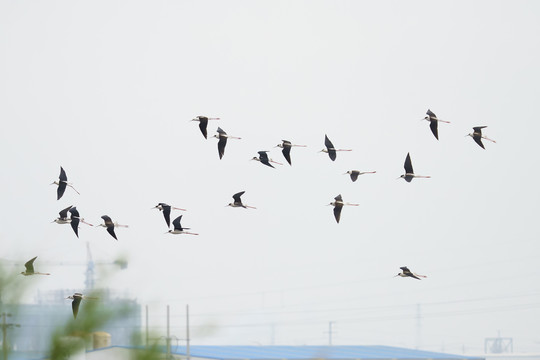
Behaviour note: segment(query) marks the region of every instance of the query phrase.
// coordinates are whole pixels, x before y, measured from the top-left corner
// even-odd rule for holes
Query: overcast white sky
[[[27,297],[32,300],[38,289],[83,288],[87,240],[96,262],[108,262],[125,255],[130,267],[101,282],[150,304],[152,329],[164,332],[165,304],[171,304],[173,333],[184,338],[184,306],[190,304],[193,344],[328,344],[328,322],[334,322],[333,344],[383,344],[457,353],[482,351],[485,337],[512,336],[515,351],[540,352],[540,311],[538,146],[539,123],[536,118],[540,83],[540,4],[533,1],[84,1],[22,1],[0,0],[0,164],[1,259],[22,263],[37,254],[39,270],[54,273],[49,278],[31,279]],[[105,213],[130,228],[117,230],[118,243],[101,228],[81,226],[77,240],[69,226],[49,223],[68,205],[76,205],[84,219],[97,225]],[[182,223],[200,236],[169,236],[162,214],[152,209],[159,201],[187,209]],[[204,139],[192,118],[200,114],[222,118],[209,124],[210,137],[218,126],[242,140],[229,140],[224,158],[219,160],[215,138]],[[275,161],[286,162],[275,145],[283,139],[309,147],[292,149],[293,164],[269,168],[249,159],[266,149]],[[69,189],[58,202],[53,182],[62,165],[81,196]],[[340,224],[336,224],[328,204],[337,195],[361,206],[344,208]],[[467,135],[477,125],[487,125],[484,134],[498,142],[481,149]],[[417,174],[432,175],[432,179],[398,180],[408,151]],[[440,124],[438,142],[423,119],[428,108],[452,124]],[[337,148],[351,148],[332,162],[322,152],[326,133]],[[402,265],[429,277],[423,280],[394,278]],[[257,210],[225,207],[240,190],[246,190],[242,200]],[[352,169],[378,171],[353,183],[342,173]],[[80,267],[54,265],[62,262],[81,263]]]

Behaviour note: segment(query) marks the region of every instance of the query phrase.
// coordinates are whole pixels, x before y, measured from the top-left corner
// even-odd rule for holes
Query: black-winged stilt
[[[233,203],[229,203],[227,206],[233,207],[237,207],[248,208],[256,209],[256,208],[252,206],[244,205],[241,200],[241,196],[246,192],[244,190],[233,195],[234,202]]]
[[[358,178],[359,175],[368,174],[372,174],[377,172],[375,171],[367,171],[363,172],[356,170],[350,170],[343,174],[349,174],[352,181],[355,182]]]
[[[186,229],[188,230],[191,228],[184,228],[182,227],[180,222],[182,217],[182,215],[179,216],[173,220],[173,225],[174,229],[173,230],[169,230],[168,233],[173,234],[181,234],[198,235],[200,234],[194,233],[193,233],[185,231]]]
[[[428,109],[426,113],[428,115],[422,120],[426,120],[430,122],[430,128],[433,134],[437,140],[439,140],[438,135],[438,122],[451,123],[448,121],[438,119],[436,115],[429,109]]]
[[[290,141],[286,140],[282,140],[282,143],[277,145],[276,147],[282,148],[282,153],[285,158],[290,165],[292,165],[290,154],[292,146],[293,147],[306,147],[306,145],[300,145],[292,144]]]
[[[410,154],[408,153],[404,164],[405,174],[401,175],[400,178],[404,178],[407,182],[411,182],[413,178],[428,178],[432,177],[430,176],[415,175],[413,169]]]
[[[179,208],[170,206],[170,205],[163,203],[157,203],[159,204],[154,207],[161,211],[163,211],[163,214],[168,227],[170,227],[170,214],[172,209],[177,210],[186,211],[186,209]]]
[[[326,149],[321,150],[320,152],[323,152],[328,153],[329,156],[332,161],[335,161],[337,155],[336,152],[339,151],[353,151],[350,149],[335,149],[334,145],[332,143],[329,139],[325,133],[325,143]]]
[[[211,118],[204,116],[197,116],[197,117],[191,120],[192,121],[199,121],[199,126],[200,130],[203,135],[206,140],[207,138],[207,129],[208,121],[211,120],[219,120],[219,118]]]
[[[50,275],[50,273],[47,273],[35,272],[33,264],[37,257],[36,255],[35,257],[31,259],[24,264],[26,270],[23,272],[20,273],[25,276],[36,275]]]
[[[403,271],[394,276],[395,277],[399,276],[402,277],[411,277],[416,279],[421,280],[421,277],[424,278],[428,277],[424,275],[420,275],[412,272],[405,266],[404,267],[400,267],[400,269]]]
[[[345,205],[355,206],[359,206],[359,204],[348,203],[344,203],[341,194],[339,194],[339,195],[335,197],[335,201],[327,205],[331,206],[330,205],[334,206],[334,207],[333,211],[336,222],[339,223],[341,214],[342,208]]]
[[[484,144],[483,146],[482,139],[484,139],[495,143],[497,142],[493,140],[486,137],[482,135],[482,129],[488,127],[486,126],[476,126],[478,127],[473,127],[474,132],[469,134],[466,136],[471,136],[476,143],[482,148],[485,149]]]
[[[63,195],[67,186],[71,187],[75,192],[80,195],[80,194],[72,185],[72,184],[67,182],[67,176],[63,168],[61,167],[59,178],[59,180],[52,183],[49,185],[56,185],[58,186],[57,191],[57,200],[59,200]]]

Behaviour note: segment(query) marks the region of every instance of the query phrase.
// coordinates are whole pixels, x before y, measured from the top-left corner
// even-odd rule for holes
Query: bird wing
[[[170,205],[162,204],[163,214],[166,222],[168,226],[169,228],[170,226],[170,219],[171,207]]]
[[[100,217],[104,220],[104,222],[107,227],[111,226],[115,226],[114,225],[110,217],[106,215],[104,215]]]
[[[219,127],[218,126],[217,132],[221,135],[226,135],[226,132],[224,131]]]
[[[436,138],[438,141],[438,121],[436,120],[430,120],[430,128],[433,134]]]
[[[242,204],[241,200],[241,196],[246,192],[244,191],[240,191],[242,192],[239,192],[233,195],[234,202],[237,203]]]
[[[220,160],[223,157],[227,141],[227,137],[221,136],[219,137],[218,146],[218,150]]]
[[[325,136],[325,146],[326,146],[328,150],[333,149],[334,149],[334,147],[332,143],[327,136],[326,134]]]
[[[60,218],[65,219],[63,218],[67,218],[67,215],[68,211],[73,207],[71,206],[68,207],[64,209],[59,212]]]
[[[354,182],[358,179],[359,173],[359,171],[351,171],[350,176],[351,180]]]
[[[429,109],[428,109],[426,113],[430,118],[437,118],[435,114]]]
[[[266,151],[260,151],[258,152],[260,161],[264,163],[267,162],[269,162],[269,159]]]
[[[338,224],[340,220],[340,217],[343,205],[341,204],[336,204],[334,207],[333,212],[336,220]]]
[[[284,140],[284,145],[282,151],[283,154],[285,158],[290,165],[292,165],[290,156],[291,148],[290,142],[288,146],[285,145],[285,141]]]
[[[80,220],[81,219],[77,216],[78,217],[71,216],[71,219],[70,224],[77,237],[79,237],[78,234],[78,227]]]
[[[343,202],[341,194],[340,194],[334,198],[336,201]]]
[[[71,207],[69,210],[69,211],[71,214],[71,219],[75,218],[79,218],[80,216],[78,210],[77,211],[76,207]]]
[[[410,273],[410,269],[409,271],[408,267],[404,266],[405,267],[400,267],[401,270],[405,273]]]
[[[116,240],[118,240],[115,234],[114,229],[114,225],[110,225],[112,226],[107,226],[107,232]]]
[[[330,148],[332,149],[328,149],[328,154],[331,160],[334,161],[335,161],[337,154],[335,150],[336,149]]]
[[[479,135],[473,135],[473,139],[478,145],[484,149],[485,149],[484,145],[483,145],[481,136]]]
[[[481,129],[488,127],[486,126],[476,126],[478,127],[473,127],[474,132],[480,135],[482,134],[482,130]]]
[[[67,182],[67,176],[63,168],[61,167],[59,178],[60,182]]]
[[[205,138],[206,140],[207,136],[207,129],[208,119],[207,117],[199,116],[199,126],[200,130]]]
[[[72,307],[73,315],[75,319],[76,319],[78,312],[80,303],[82,299],[82,296],[76,294],[73,296]]]
[[[63,195],[66,189],[67,185],[67,183],[66,182],[61,180],[58,185],[57,192],[57,200],[59,200]]]
[[[33,258],[26,262],[24,266],[25,266],[27,274],[28,273],[34,273],[34,270],[33,263],[37,257],[37,256]]]
[[[175,230],[177,230],[182,231],[183,229],[180,223],[182,216],[181,214],[180,216],[179,216],[173,220],[173,225]]]
[[[406,174],[414,174],[414,173],[410,156],[410,155],[408,152],[404,165],[404,167]]]

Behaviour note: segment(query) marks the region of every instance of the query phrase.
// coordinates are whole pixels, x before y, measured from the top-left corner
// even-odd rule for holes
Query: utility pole
[[[190,360],[190,345],[189,318],[189,305],[186,305],[186,360]]]
[[[170,328],[170,320],[169,305],[167,305],[167,329],[166,348],[167,354],[166,358],[167,360],[171,359],[171,347]]]
[[[148,305],[145,306],[146,324],[146,330],[145,339],[146,337],[145,345],[148,349],[149,345],[149,332],[148,315],[149,315],[148,310]]]
[[[7,331],[8,329],[14,327],[20,327],[20,324],[6,323],[6,317],[11,317],[12,315],[8,313],[3,312],[1,315],[2,317],[2,326],[3,340],[2,344],[3,352],[3,360],[7,360],[8,356]]]
[[[422,318],[421,309],[421,304],[419,303],[417,304],[416,315],[416,338],[417,336],[416,343],[416,349],[419,349],[421,345],[421,322]]]
[[[329,344],[331,347],[332,343],[332,336],[333,332],[332,327],[334,322],[330,321],[329,324],[329,328],[328,332],[329,338]]]

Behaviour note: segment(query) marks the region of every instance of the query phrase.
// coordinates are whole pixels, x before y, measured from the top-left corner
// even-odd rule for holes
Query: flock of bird
[[[186,231],[191,229],[181,225],[182,214],[172,220],[173,229],[171,229],[171,211],[185,211],[185,209],[174,207],[165,203],[159,203],[152,209],[157,209],[163,213],[166,224],[169,229],[166,233],[175,234],[198,235],[197,233]],[[58,224],[70,224],[76,236],[80,237],[78,231],[81,223],[91,226],[93,225],[85,221],[75,206],[68,206],[59,212],[59,217],[52,221]],[[57,200],[61,199],[68,187],[79,193],[68,180],[65,170],[61,167],[59,179],[50,184],[57,185]],[[229,136],[223,129],[217,127],[217,134],[213,136],[218,139],[217,149],[219,158],[223,158],[228,139],[242,139],[238,137]],[[358,206],[359,204],[344,202],[340,193],[328,205],[333,207],[333,213],[335,220],[339,224],[343,206]],[[409,183],[415,178],[430,178],[430,176],[415,174],[409,152],[404,163],[405,174],[399,176]],[[96,226],[105,227],[107,231],[114,239],[118,241],[115,228],[128,226],[115,222],[107,215],[101,215],[104,223]],[[431,131],[438,141],[438,122],[449,123],[451,122],[439,119],[429,108],[426,113],[426,117],[421,120],[428,120]],[[282,153],[288,164],[292,166],[291,153],[292,147],[306,147],[306,145],[293,144],[287,140],[282,140],[282,143],[275,146],[282,149]],[[337,149],[325,134],[324,144],[325,148],[319,152],[327,153],[332,162],[336,160],[338,151],[353,151],[349,149]],[[481,148],[485,149],[482,139],[495,143],[495,141],[484,136],[481,131],[487,126],[473,126],[473,132],[468,134]],[[72,310],[75,320],[78,314],[80,302],[84,299],[98,299],[94,297],[86,296],[80,293],[75,293],[67,298],[72,300]],[[191,120],[199,122],[199,129],[206,140],[208,136],[207,129],[209,120],[219,120],[219,118],[212,118],[204,116],[198,116]],[[259,151],[258,156],[251,159],[258,161],[266,166],[274,168],[273,164],[284,165],[269,158],[268,151]],[[25,263],[25,271],[20,273],[25,276],[38,275],[51,275],[48,273],[35,272],[34,265],[37,255]],[[241,191],[232,195],[234,201],[225,206],[255,209],[257,208],[244,204],[240,198],[246,191]],[[396,276],[405,277],[411,277],[419,280],[426,277],[412,272],[404,265]],[[348,174],[354,183],[360,175],[377,173],[373,171],[366,171],[350,170],[343,175]]]

